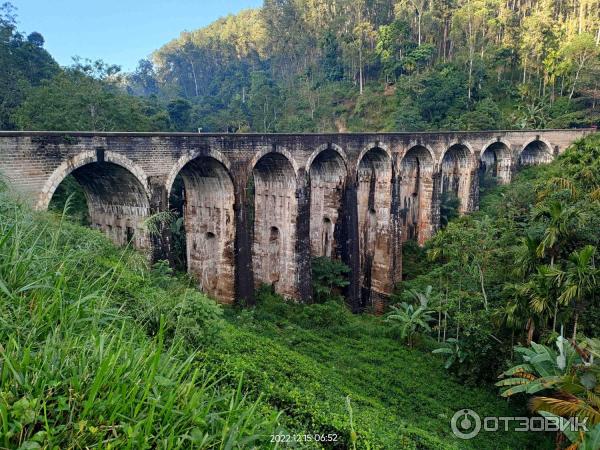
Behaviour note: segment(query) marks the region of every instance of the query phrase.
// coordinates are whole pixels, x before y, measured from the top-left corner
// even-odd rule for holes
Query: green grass
[[[358,436],[357,448],[406,449],[442,449],[457,448],[492,449],[553,448],[547,436],[536,436],[523,433],[505,433],[483,434],[471,441],[461,441],[453,436],[450,427],[450,419],[457,410],[468,407],[483,415],[515,416],[515,405],[499,399],[495,391],[466,386],[443,369],[443,361],[430,354],[431,344],[425,340],[420,343],[420,349],[410,349],[402,345],[380,318],[369,316],[352,316],[344,306],[334,302],[309,306],[282,303],[277,296],[263,292],[257,308],[246,310],[229,309],[226,315],[230,325],[227,330],[227,337],[205,355],[217,367],[227,367],[232,373],[244,371],[246,386],[264,395],[265,400],[283,411],[282,423],[286,428],[302,433],[336,433],[339,437],[337,448],[351,448],[351,427],[345,398],[350,397],[353,412],[354,426]]]
[[[480,413],[513,415],[515,410],[492,391],[466,386],[443,370],[442,360],[430,354],[429,341],[422,341],[417,349],[407,349],[376,316],[352,316],[344,306],[336,303],[306,306],[285,303],[278,297],[262,291],[260,305],[251,309],[223,309],[193,289],[189,279],[172,276],[164,263],[150,268],[142,256],[126,249],[116,249],[100,233],[72,224],[55,214],[36,214],[0,191],[0,448],[162,448],[275,448],[269,437],[274,433],[337,434],[338,440],[325,448],[398,449],[493,449],[552,448],[547,439],[525,434],[496,433],[463,443],[452,436],[448,422],[457,409],[469,407]],[[294,446],[312,448],[322,447],[314,442]]]
[[[220,309],[211,301],[190,289],[185,282],[179,282],[178,290],[169,292],[160,287],[166,277],[148,270],[144,260],[133,252],[117,250],[98,233],[65,222],[49,214],[35,215],[0,192],[0,448],[132,448],[244,448],[268,445],[268,437],[277,424],[277,413],[263,403],[245,397],[239,378],[236,385],[222,383],[222,372],[212,371],[198,361],[198,352],[220,332]]]

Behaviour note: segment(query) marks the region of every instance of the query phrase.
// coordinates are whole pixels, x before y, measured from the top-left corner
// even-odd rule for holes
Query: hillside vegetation
[[[225,17],[204,28],[185,33],[158,49],[131,74],[121,74],[118,67],[99,61],[76,60],[71,68],[60,68],[43,48],[44,38],[38,32],[25,36],[17,31],[15,11],[7,3],[0,10],[0,80],[0,129],[163,131],[274,132],[400,131],[450,129],[473,130],[510,128],[581,127],[599,124],[600,78],[600,6],[597,0],[266,0],[261,8]]]
[[[463,130],[583,126],[597,123],[600,25],[598,0],[531,0],[523,1],[485,0],[265,0],[262,8],[222,19],[200,30],[186,32],[154,53],[150,62],[144,60],[129,80],[132,93],[183,98],[178,106],[188,105],[188,126],[213,131],[377,131],[443,129]]]
[[[376,317],[351,315],[337,300],[310,306],[290,305],[266,290],[259,293],[260,305],[250,310],[225,310],[193,289],[185,278],[174,278],[163,263],[149,269],[143,258],[129,250],[115,248],[99,233],[68,222],[62,215],[33,213],[3,189],[0,210],[0,397],[0,447],[7,448],[236,448],[271,448],[271,434],[329,434],[337,436],[337,442],[326,447],[345,448],[355,443],[358,448],[466,448],[452,436],[447,422],[456,410],[467,404],[486,414],[510,414],[510,408],[487,389],[467,387],[444,370],[441,360],[426,354],[430,345],[425,343],[418,349],[408,349],[399,344],[394,333]],[[519,433],[498,435],[493,446],[484,436],[469,443],[469,448],[544,448],[541,441]],[[310,441],[305,447],[319,447]]]

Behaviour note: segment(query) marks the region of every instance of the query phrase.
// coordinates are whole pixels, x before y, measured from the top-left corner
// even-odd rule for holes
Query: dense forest
[[[44,39],[38,32],[25,36],[17,31],[14,10],[6,3],[0,19],[2,45],[0,56],[4,92],[0,92],[0,129],[54,129],[212,131],[228,132],[375,131],[573,127],[599,124],[600,78],[600,6],[598,0],[265,0],[263,7],[223,18],[202,29],[185,33],[141,61],[134,73],[123,73],[110,64],[77,59],[71,68],[59,68],[43,48]]]
[[[351,315],[342,298],[349,268],[340,262],[321,257],[313,260],[314,305],[289,304],[266,286],[258,290],[255,307],[222,307],[196,290],[194,281],[162,260],[152,264],[129,248],[117,248],[98,232],[84,228],[86,202],[72,177],[60,186],[51,211],[39,214],[20,202],[0,178],[0,448],[286,448],[276,436],[314,436],[296,447],[368,449],[562,449],[597,450],[600,446],[600,267],[600,134],[579,141],[550,165],[523,169],[509,186],[496,186],[493,179],[482,179],[480,211],[461,218],[447,210],[442,230],[423,247],[409,241],[403,247],[403,278],[383,315]],[[201,30],[186,32],[157,51],[131,74],[105,62],[76,58],[71,67],[60,67],[45,49],[42,34],[19,32],[15,9],[8,3],[0,8],[0,129],[271,132],[580,127],[600,124],[600,5],[598,0],[266,0],[262,8],[226,17]],[[540,415],[588,419],[589,433],[482,433],[472,440],[458,440],[448,425],[455,412],[468,406],[484,416]]]

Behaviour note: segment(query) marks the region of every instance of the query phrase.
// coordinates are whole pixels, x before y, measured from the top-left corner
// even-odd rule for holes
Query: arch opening
[[[287,297],[297,298],[296,228],[297,214],[296,182],[295,171],[290,161],[283,155],[279,153],[266,153],[255,165],[252,172],[252,179],[250,183],[253,193],[253,209],[252,214],[253,230],[252,234],[253,266],[256,286],[265,283],[273,286],[275,291]]]
[[[492,187],[496,185],[503,185],[510,182],[511,174],[511,154],[510,150],[506,144],[502,142],[495,142],[486,148],[483,152],[480,159],[479,174],[479,184],[481,189]]]
[[[389,269],[392,265],[391,242],[390,229],[392,169],[391,160],[388,154],[382,148],[374,147],[365,153],[358,166],[357,183],[360,267],[361,302],[363,307],[378,302],[391,293],[392,288],[391,273]]]
[[[445,152],[441,165],[440,200],[440,223],[443,227],[454,217],[464,213],[470,210],[471,178],[472,160],[470,151],[464,144],[454,144]]]
[[[400,170],[400,198],[401,238],[402,242],[415,239],[422,245],[431,235],[432,229],[431,224],[432,220],[431,213],[433,186],[433,159],[428,149],[422,146],[414,146],[406,153],[402,160]]]
[[[314,258],[324,256],[332,258],[340,257],[337,239],[340,229],[340,221],[344,188],[346,175],[346,166],[339,153],[331,149],[327,149],[318,154],[309,169],[310,189],[310,234],[311,254]]]
[[[132,172],[120,165],[109,162],[91,162],[75,169],[62,180],[52,194],[49,204],[48,209],[62,211],[66,201],[70,197],[71,214],[81,223],[101,231],[117,245],[122,246],[130,245],[138,250],[149,251],[151,247],[147,231],[144,226],[144,221],[150,214],[149,198],[144,187]]]
[[[234,212],[234,187],[229,172],[223,164],[214,158],[207,156],[199,156],[183,166],[173,183],[169,200],[170,208],[180,213],[180,217],[171,227],[171,251],[176,267],[183,268],[196,280],[200,290],[224,303],[233,303],[235,297],[234,274],[234,239],[235,235]]]
[[[548,145],[544,142],[539,140],[535,140],[527,145],[522,151],[519,157],[519,167],[526,167],[549,163],[553,160],[552,152]]]

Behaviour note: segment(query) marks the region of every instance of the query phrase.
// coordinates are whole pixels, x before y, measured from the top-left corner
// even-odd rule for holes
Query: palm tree
[[[575,223],[580,217],[580,211],[557,200],[554,200],[546,204],[543,204],[534,210],[534,220],[543,219],[546,224],[542,239],[539,244],[536,251],[539,258],[550,256],[550,268],[554,268],[556,258],[563,252],[571,237],[575,228]],[[553,331],[556,331],[556,320],[558,312],[559,301],[556,297],[554,304]]]
[[[555,200],[545,204],[541,205],[534,210],[534,220],[545,219],[546,225],[542,239],[539,244],[537,250],[538,257],[550,256],[550,265],[553,266],[555,259],[565,247],[574,230],[574,224],[581,214],[578,209],[565,205],[562,201]]]
[[[517,248],[515,256],[515,271],[518,276],[525,278],[530,274],[534,272],[540,261],[538,255],[537,250],[541,242],[532,235],[527,235],[527,236],[520,238],[520,244]]]
[[[560,303],[565,304],[574,303],[575,315],[573,329],[573,339],[576,339],[577,326],[580,313],[584,310],[588,299],[593,296],[598,287],[598,282],[600,279],[600,271],[595,265],[594,257],[597,249],[592,245],[588,245],[577,251],[573,251],[568,259],[567,266],[565,270],[555,268],[549,274],[562,291],[558,299]]]
[[[404,302],[398,305],[391,306],[391,310],[386,316],[385,321],[399,328],[400,332],[400,336],[403,341],[407,341],[408,345],[412,348],[414,336],[419,332],[424,331],[428,332],[431,331],[430,322],[435,321],[432,315],[435,311],[428,308],[432,287],[428,286],[424,292],[409,291],[409,293],[414,299],[418,301],[418,306]]]
[[[525,283],[509,284],[505,285],[504,290],[505,295],[510,299],[504,309],[504,313],[506,321],[509,326],[519,325],[526,318],[525,328],[527,331],[527,345],[531,344],[536,327],[536,322],[543,324],[547,323],[552,314],[553,304],[556,297],[555,289],[552,280],[548,275],[550,268],[546,265],[537,266],[535,273],[531,274]]]

